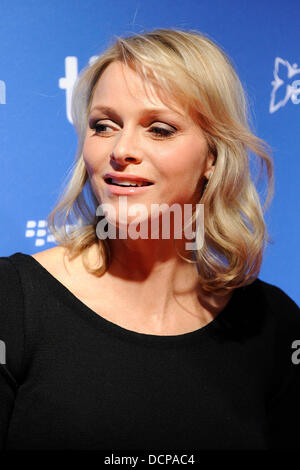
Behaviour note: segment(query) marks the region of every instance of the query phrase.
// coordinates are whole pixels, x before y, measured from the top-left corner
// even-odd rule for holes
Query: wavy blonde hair
[[[155,85],[156,89],[172,95],[182,107],[195,118],[206,137],[209,149],[215,156],[214,172],[203,192],[199,202],[203,203],[205,211],[204,242],[202,248],[194,253],[194,261],[186,260],[197,264],[202,290],[222,295],[233,289],[253,282],[258,276],[266,243],[269,239],[263,213],[273,196],[273,162],[271,148],[251,131],[249,106],[243,87],[227,54],[207,36],[194,30],[157,29],[152,31],[116,39],[93,63],[82,70],[75,84],[72,97],[72,119],[78,135],[78,146],[75,161],[63,185],[63,191],[48,218],[49,229],[58,243],[68,249],[70,259],[82,254],[84,264],[88,272],[100,276],[106,272],[111,261],[111,251],[108,239],[102,240],[97,237],[96,226],[99,219],[95,213],[99,204],[93,192],[84,162],[82,152],[89,110],[97,82],[108,65],[115,61],[120,61],[133,69],[147,82]],[[92,268],[88,260],[88,250],[94,243],[98,244],[101,261],[98,266]],[[262,180],[266,183],[266,196],[263,208],[256,185]],[[255,182],[251,174],[250,163],[260,171]]]

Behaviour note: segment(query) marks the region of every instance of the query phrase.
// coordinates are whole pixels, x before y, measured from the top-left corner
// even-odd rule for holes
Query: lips
[[[139,176],[133,175],[128,174],[128,175],[123,174],[123,175],[106,174],[104,177],[105,182],[109,185],[113,185],[123,187],[135,187],[148,186],[154,184],[154,183],[145,178]]]
[[[122,187],[139,187],[152,185],[153,183],[145,181],[138,181],[140,182],[134,181],[124,181],[111,178],[106,178],[105,180],[107,184],[114,185]]]

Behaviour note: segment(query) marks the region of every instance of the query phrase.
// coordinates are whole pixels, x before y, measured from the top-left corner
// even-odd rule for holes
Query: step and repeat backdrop
[[[47,228],[46,217],[54,206],[64,180],[74,160],[77,140],[70,113],[70,102],[73,86],[79,72],[108,46],[114,36],[125,36],[158,28],[195,29],[206,34],[224,49],[231,58],[248,96],[257,135],[268,142],[273,151],[275,163],[275,196],[266,218],[272,242],[267,248],[260,276],[262,280],[279,286],[299,304],[300,299],[299,278],[299,194],[300,166],[300,0],[277,1],[261,0],[153,0],[149,2],[138,0],[14,0],[0,0],[0,214],[1,220],[0,243],[0,256],[7,256],[18,251],[30,254],[56,246]]]

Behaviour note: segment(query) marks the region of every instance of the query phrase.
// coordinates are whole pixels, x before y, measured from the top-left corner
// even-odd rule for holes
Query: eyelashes
[[[154,127],[150,128],[149,132],[158,137],[163,138],[167,138],[173,136],[176,132],[175,128],[173,131],[160,127],[156,126],[152,126]],[[110,128],[111,127],[105,124],[101,124],[96,122],[92,122],[90,125],[91,129],[95,130],[95,134],[94,135],[106,134],[110,131],[103,130],[106,128]]]

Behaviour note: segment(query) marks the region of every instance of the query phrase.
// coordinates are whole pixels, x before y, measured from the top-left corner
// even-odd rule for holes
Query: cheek
[[[182,184],[186,179],[190,184],[193,180],[197,181],[204,169],[205,149],[187,141],[185,144],[170,149],[162,154],[160,152],[159,164],[160,170],[170,178],[180,178]]]
[[[83,159],[86,165],[89,162],[90,152],[89,144],[87,140],[85,139],[83,146],[82,152],[83,158]]]
[[[86,139],[83,146],[83,152],[82,150],[83,158],[84,162],[88,172],[90,174],[96,170],[94,169],[98,167],[97,162],[99,162],[99,153],[93,143],[87,139]]]

